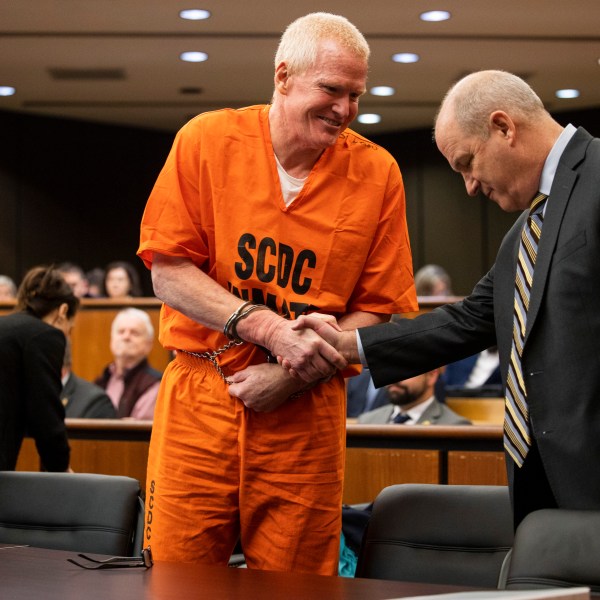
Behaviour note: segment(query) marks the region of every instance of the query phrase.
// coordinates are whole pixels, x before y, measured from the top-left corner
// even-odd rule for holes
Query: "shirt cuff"
[[[365,367],[368,367],[367,362],[364,353],[362,343],[359,332],[358,328],[356,331],[356,337],[358,353],[360,360],[361,364]]]

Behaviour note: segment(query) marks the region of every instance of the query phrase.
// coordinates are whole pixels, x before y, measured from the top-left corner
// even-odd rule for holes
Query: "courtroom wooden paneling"
[[[506,470],[505,457],[504,452],[481,452],[449,451],[447,459],[448,463],[448,467],[447,484],[490,485],[508,485]]]
[[[438,483],[492,485],[506,484],[501,426],[430,426],[380,426],[347,424],[347,454],[343,500],[348,504],[372,501],[385,486],[401,483]],[[72,452],[71,465],[75,471],[129,476],[138,479],[145,490],[146,466],[152,423],[147,421],[66,419]],[[39,470],[39,463],[33,440],[25,438],[16,470]]]
[[[149,442],[139,441],[72,440],[70,441],[71,451],[71,468],[77,473],[95,473],[113,475],[123,475],[137,479],[143,492],[145,492],[146,470]],[[16,469],[20,471],[39,471],[39,461],[34,441],[28,437],[23,442]]]
[[[158,343],[158,331],[161,302],[154,298],[135,298],[126,303],[113,301],[109,299],[84,299],[80,310],[76,318],[75,326],[71,335],[72,345],[73,371],[82,378],[92,381],[99,375],[104,367],[113,360],[110,350],[110,334],[112,322],[119,311],[127,307],[134,307],[143,310],[149,314],[155,330],[155,342],[149,357],[149,361],[152,366],[163,372],[170,359],[170,354]]]
[[[349,448],[347,454],[343,500],[347,504],[371,502],[384,487],[400,483],[439,483],[440,456],[439,452],[427,450],[421,451],[360,448]],[[140,441],[71,440],[72,456],[71,464],[73,471],[131,476],[139,480],[143,490],[145,490],[147,454],[149,442]],[[448,452],[448,484],[495,485],[507,485],[504,453],[478,452],[452,452]],[[17,466],[17,471],[39,470],[38,458],[33,440],[25,439]]]
[[[40,471],[39,459],[33,438],[26,438],[23,440],[16,467],[16,471]]]
[[[471,420],[473,424],[491,424],[502,425],[504,420],[504,398],[476,397],[451,397],[446,399],[446,404],[455,412]]]
[[[368,502],[372,502],[382,489],[387,486],[402,483],[439,483],[439,452],[430,450],[411,450],[360,448],[348,448],[346,457],[346,461],[343,502],[349,504]]]

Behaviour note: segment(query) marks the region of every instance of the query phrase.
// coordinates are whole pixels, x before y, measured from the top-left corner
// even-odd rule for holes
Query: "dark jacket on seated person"
[[[71,372],[63,386],[61,400],[64,407],[67,418],[90,418],[105,419],[116,418],[116,412],[110,399],[101,387],[75,375]]]
[[[360,374],[347,379],[347,418],[354,418],[365,412],[372,410],[389,402],[385,388],[374,389],[369,369],[363,368]]]

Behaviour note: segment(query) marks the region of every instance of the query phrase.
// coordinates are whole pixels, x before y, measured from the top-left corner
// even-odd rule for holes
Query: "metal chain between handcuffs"
[[[241,345],[245,342],[242,340],[237,341],[233,340],[222,347],[211,352],[209,351],[202,353],[197,353],[185,350],[180,351],[198,358],[205,359],[211,362],[221,379],[227,384],[234,383],[227,378],[217,360],[218,356],[233,347]]]
[[[195,357],[208,360],[214,367],[218,374],[225,383],[229,385],[233,383],[232,381],[227,378],[217,360],[218,356],[233,347],[241,345],[245,343],[244,340],[234,339],[220,348],[211,352],[207,351],[203,353],[197,353],[185,350],[180,351]],[[294,393],[288,398],[292,399],[303,395],[306,390],[301,390]],[[267,306],[259,305],[252,308],[268,308]],[[267,362],[276,362],[276,358],[272,357]],[[239,308],[243,308],[250,303],[246,302]],[[225,327],[226,330],[231,319],[231,316],[230,318]],[[248,314],[249,313],[242,313],[242,318]],[[239,309],[232,316],[237,316]],[[264,351],[269,354],[268,350]],[[327,379],[328,381],[331,377]]]
[[[211,352],[197,353],[185,350],[180,351],[198,358],[205,359],[211,362],[218,374],[225,383],[229,385],[233,383],[232,381],[227,378],[217,360],[216,360],[218,356],[233,347],[241,345],[245,343],[243,340],[233,340],[217,350]],[[301,390],[290,395],[288,399],[294,399],[303,395],[308,390]],[[332,378],[330,377],[325,380],[329,381]]]

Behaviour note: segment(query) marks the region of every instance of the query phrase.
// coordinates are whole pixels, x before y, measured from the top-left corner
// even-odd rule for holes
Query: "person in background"
[[[386,394],[388,403],[380,407],[362,414],[358,419],[358,423],[373,424],[407,424],[430,425],[471,425],[470,421],[456,413],[435,398],[435,386],[440,373],[440,369],[434,369],[423,374],[387,385],[384,389]]]
[[[503,395],[503,391],[498,350],[496,345],[476,355],[457,361],[446,366],[441,378],[443,382],[445,397],[469,396],[474,397],[495,397]]]
[[[508,72],[491,70],[473,73],[460,80],[447,94],[438,113],[435,129],[436,144],[454,170],[460,174],[471,197],[482,192],[506,211],[523,211],[503,240],[493,266],[463,301],[436,309],[418,317],[353,332],[339,332],[322,320],[302,318],[294,326],[312,325],[351,361],[363,356],[378,386],[434,368],[454,357],[464,357],[497,344],[505,389],[505,438],[506,464],[516,527],[529,512],[546,508],[600,511],[600,478],[597,471],[600,452],[600,312],[597,305],[600,294],[600,141],[582,128],[557,123],[527,82]]]
[[[285,30],[275,57],[273,98],[271,104],[203,113],[182,128],[148,201],[142,223],[139,254],[151,271],[155,293],[162,301],[160,342],[178,353],[165,372],[157,405],[148,460],[148,493],[153,509],[147,513],[146,541],[158,559],[226,565],[239,537],[249,568],[334,575],[338,568],[345,445],[345,395],[343,375],[328,365],[347,366],[335,351],[312,332],[292,334],[291,321],[304,312],[334,312],[343,328],[388,320],[391,314],[416,309],[402,177],[396,162],[387,151],[347,128],[357,114],[359,98],[366,90],[369,48],[360,32],[343,17],[318,12],[298,19]],[[285,351],[299,364],[313,349],[324,355],[295,381],[273,359]]]
[[[162,374],[148,364],[148,357],[154,344],[154,328],[148,314],[144,311],[134,308],[125,308],[118,313],[112,323],[111,332],[110,348],[113,355],[113,362],[108,365],[94,383],[104,389],[110,398],[119,418],[127,417],[142,420],[152,420],[157,396]]]
[[[79,300],[57,270],[51,267],[39,266],[28,271],[18,289],[16,307],[13,313],[0,317],[0,470],[14,470],[23,438],[27,434],[34,439],[43,469],[49,471],[69,471],[70,451],[64,422],[65,414],[60,398],[61,388],[61,371],[65,350],[66,338],[69,334],[79,305]]]
[[[60,264],[56,267],[73,290],[74,294],[79,298],[87,297],[89,292],[89,284],[82,268],[75,264],[70,262],[65,262]]]
[[[436,385],[436,397],[443,403],[448,396],[502,396],[502,389],[498,354],[496,346],[479,353],[449,364],[445,368],[441,374]],[[440,266],[431,264],[423,267],[415,274],[415,286],[419,297],[435,296],[441,298],[450,298],[452,294],[452,285],[450,275]]]
[[[93,298],[100,298],[104,297],[104,283],[105,273],[104,269],[99,267],[95,267],[86,273],[86,278],[88,282],[88,297]]]
[[[67,339],[62,372],[62,385],[61,402],[65,408],[66,418],[90,418],[105,419],[116,418],[116,412],[111,400],[102,388],[72,373],[72,362],[71,341]]]
[[[348,378],[346,384],[346,416],[350,419],[355,418],[364,413],[380,407],[389,402],[385,389],[383,388],[376,389],[368,368],[363,368],[359,374]]]
[[[9,277],[5,275],[0,275],[0,301],[11,301],[16,299],[17,293],[17,287],[14,281]]]
[[[448,273],[441,266],[433,264],[429,264],[420,268],[415,274],[415,285],[417,296],[451,297],[453,295],[452,288],[451,279]]]
[[[135,297],[142,297],[140,279],[136,269],[129,262],[123,261],[116,261],[111,263],[106,267],[103,292],[106,297],[114,299],[125,300]]]

